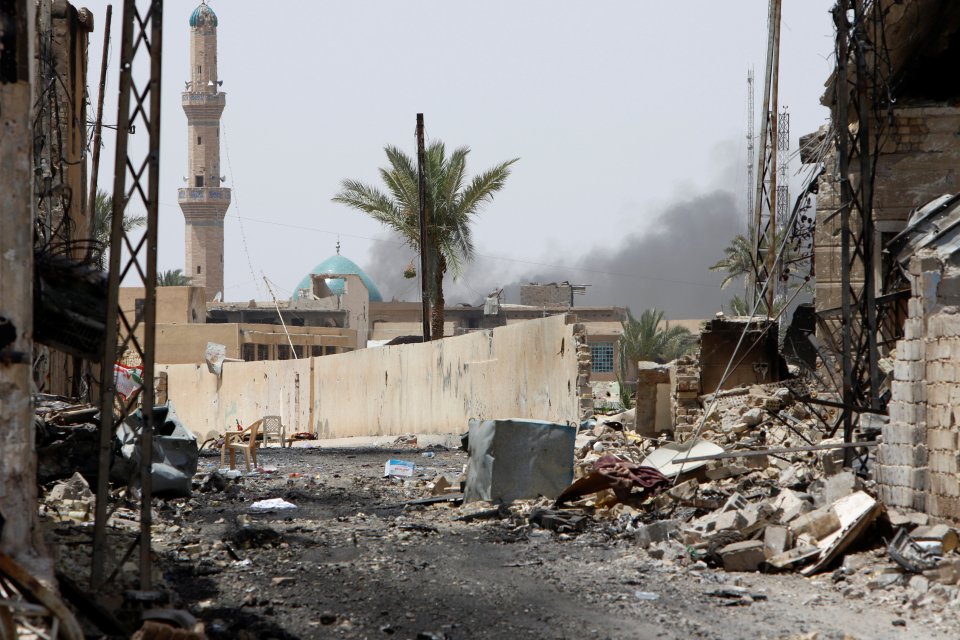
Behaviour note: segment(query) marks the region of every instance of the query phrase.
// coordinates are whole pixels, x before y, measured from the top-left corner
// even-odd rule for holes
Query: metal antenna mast
[[[781,0],[770,0],[768,15],[768,44],[765,70],[761,128],[759,139],[760,144],[753,220],[751,230],[753,234],[753,274],[751,280],[753,291],[751,298],[752,303],[765,291],[768,318],[772,316],[776,285],[775,244],[777,182],[778,122],[778,110],[777,106],[781,9]]]
[[[754,174],[756,158],[755,141],[754,96],[754,72],[752,66],[747,72],[747,132],[746,136],[747,142],[747,185],[746,192],[747,230],[752,226],[755,204],[755,197],[754,190],[756,186]]]
[[[778,127],[777,145],[779,154],[776,202],[776,221],[777,229],[784,230],[790,217],[789,184],[789,134],[790,130],[789,121],[790,117],[786,106],[780,113],[777,123]]]

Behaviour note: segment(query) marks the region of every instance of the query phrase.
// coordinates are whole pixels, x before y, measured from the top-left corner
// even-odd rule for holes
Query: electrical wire
[[[232,196],[236,214],[234,215],[238,221],[243,248],[251,275],[257,291],[257,295],[261,297],[262,293],[253,265],[243,223],[243,218],[240,214],[239,193],[236,187],[236,181],[234,177],[230,160],[229,148],[225,123],[221,121],[221,125],[223,132],[223,144],[228,167],[228,171],[230,178]]]

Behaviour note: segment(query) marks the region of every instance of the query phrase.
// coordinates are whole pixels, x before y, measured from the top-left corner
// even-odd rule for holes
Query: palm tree
[[[619,345],[621,366],[625,368],[627,362],[648,361],[663,363],[671,361],[690,351],[693,347],[692,336],[689,330],[681,326],[661,327],[664,322],[664,312],[651,307],[644,311],[638,320],[627,309],[627,319],[621,323],[623,332]]]
[[[731,241],[729,245],[724,249],[725,257],[709,267],[709,271],[725,271],[727,274],[721,283],[721,288],[725,288],[728,284],[742,276],[752,273],[754,269],[754,252],[753,241],[742,234],[737,234]]]
[[[191,278],[183,274],[181,269],[162,271],[157,277],[157,286],[186,286],[190,284]]]
[[[434,141],[426,149],[425,177],[429,244],[427,251],[430,274],[421,274],[429,282],[433,307],[431,332],[435,338],[443,337],[444,325],[443,279],[449,268],[455,278],[460,276],[465,265],[473,259],[475,254],[470,225],[480,211],[503,187],[516,158],[499,164],[476,176],[467,184],[466,161],[469,147],[458,147],[447,157],[443,142]],[[390,166],[379,170],[387,191],[353,180],[342,180],[340,191],[332,200],[363,212],[394,231],[415,251],[420,252],[419,195],[417,163],[397,147],[388,146],[384,148]]]
[[[92,242],[90,254],[101,270],[105,270],[105,261],[111,238],[113,207],[113,196],[102,190],[98,190],[95,197],[94,208],[91,223],[91,230],[90,235]],[[132,216],[125,213],[122,225],[124,231],[128,232],[144,225],[147,219],[143,216]]]
[[[751,316],[752,304],[745,298],[735,295],[728,303],[731,314],[737,316]],[[773,312],[772,316],[778,316],[786,306],[787,302],[786,298],[782,295],[777,295],[774,299]],[[767,302],[765,298],[760,300],[755,313],[756,315],[767,316]]]

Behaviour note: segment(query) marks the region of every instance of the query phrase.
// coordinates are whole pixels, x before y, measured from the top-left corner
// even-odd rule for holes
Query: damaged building
[[[953,521],[960,519],[956,455],[958,448],[952,409],[957,399],[950,394],[955,382],[950,348],[957,332],[951,321],[958,301],[952,289],[951,218],[960,176],[960,145],[955,134],[960,126],[959,87],[951,70],[960,58],[960,8],[952,3],[911,0],[873,3],[868,12],[866,38],[877,46],[865,56],[864,70],[872,76],[858,85],[856,64],[848,67],[851,100],[859,89],[862,114],[869,114],[867,126],[872,163],[872,226],[865,226],[856,209],[851,213],[851,228],[873,235],[858,241],[869,244],[869,259],[851,243],[847,281],[852,292],[872,286],[876,301],[878,357],[887,382],[870,393],[889,404],[889,423],[883,426],[883,445],[879,448],[877,477],[883,502],[892,507],[914,509]],[[840,80],[833,74],[823,101],[832,108],[833,123],[801,141],[805,162],[823,162],[825,170],[817,186],[817,218],[815,242],[817,314],[826,321],[818,327],[820,339],[838,345],[844,276],[841,210],[845,207],[836,146],[830,137],[836,126],[848,127],[854,140],[862,128],[857,112],[849,111],[849,122],[838,122],[837,94],[831,87]],[[862,195],[860,170],[863,164],[850,163],[850,184]]]

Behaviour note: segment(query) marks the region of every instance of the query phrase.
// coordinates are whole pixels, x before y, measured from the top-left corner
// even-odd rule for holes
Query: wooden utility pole
[[[104,27],[104,39],[101,65],[96,117],[92,141],[92,151],[91,174],[87,211],[92,220],[95,213],[95,205],[98,182],[99,165],[102,131],[103,108],[105,92],[105,81],[107,69],[112,17],[112,5],[107,5]],[[89,256],[95,247],[91,246],[88,252]]]
[[[425,177],[426,163],[424,139],[424,120],[422,112],[416,115],[416,128],[418,172],[419,215],[420,237],[419,241],[420,251],[420,270],[422,305],[422,331],[424,343],[430,340],[430,306],[428,290],[428,243],[426,195]]]

